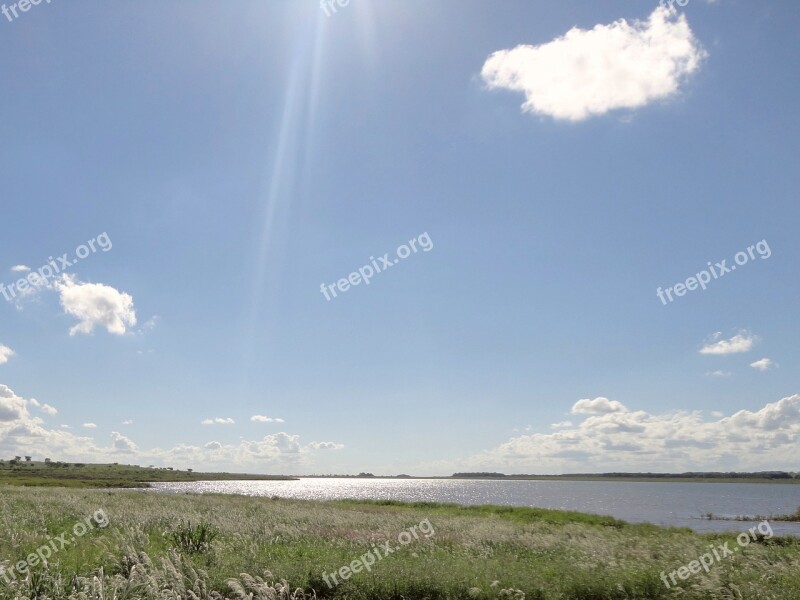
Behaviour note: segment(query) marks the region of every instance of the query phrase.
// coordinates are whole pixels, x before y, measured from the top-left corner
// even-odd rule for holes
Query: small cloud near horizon
[[[285,420],[281,418],[276,418],[270,417],[263,415],[254,415],[250,417],[250,421],[254,422],[277,423],[285,423]]]
[[[587,399],[578,400],[573,406],[571,410],[571,414],[603,414],[627,412],[628,409],[620,402],[603,397],[598,397],[593,400]]]
[[[310,448],[320,450],[338,450],[344,448],[344,445],[342,444],[331,442],[311,442],[309,445]]]

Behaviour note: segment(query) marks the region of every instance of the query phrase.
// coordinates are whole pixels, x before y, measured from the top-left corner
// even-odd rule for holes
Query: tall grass
[[[200,523],[193,526],[190,522],[185,523],[181,522],[174,530],[170,532],[169,536],[175,544],[178,549],[184,552],[194,554],[201,553],[209,551],[214,540],[218,537],[219,533],[216,529],[205,523]]]
[[[710,544],[735,543],[734,535],[699,535],[686,530],[627,524],[614,519],[581,514],[502,507],[460,507],[452,505],[341,501],[329,503],[212,495],[200,496],[90,490],[0,488],[0,563],[7,568],[102,507],[111,525],[87,534],[34,569],[28,577],[6,586],[0,577],[0,598],[105,599],[142,598],[346,598],[354,600],[450,598],[552,600],[743,599],[796,600],[800,595],[800,547],[794,540],[774,538],[770,544],[753,544],[701,574],[679,582],[679,590],[666,590],[659,577],[701,556]],[[416,540],[332,589],[323,581],[322,573],[333,573],[381,543],[392,540],[427,518],[436,530],[433,537]]]

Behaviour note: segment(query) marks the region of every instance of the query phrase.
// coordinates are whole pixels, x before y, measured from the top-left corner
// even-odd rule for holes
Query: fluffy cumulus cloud
[[[30,404],[49,416],[53,416],[57,414],[58,410],[54,407],[48,404],[43,404],[39,402],[35,399],[31,398],[29,401]]]
[[[54,285],[60,296],[60,302],[66,313],[78,319],[79,323],[70,329],[70,335],[75,335],[79,333],[91,334],[96,327],[105,328],[110,334],[121,335],[126,333],[128,327],[134,327],[137,321],[133,303],[133,298],[128,294],[120,292],[114,288],[103,284],[85,283],[79,282],[73,275],[64,275]]]
[[[169,464],[208,465],[229,470],[250,470],[256,472],[297,472],[310,467],[317,451],[342,448],[343,445],[332,442],[314,442],[304,445],[298,435],[285,432],[280,432],[255,440],[240,439],[237,443],[226,444],[216,441],[210,441],[202,446],[180,445],[167,450],[153,450],[148,454],[154,458],[148,460]]]
[[[205,419],[200,423],[203,425],[231,425],[235,424],[234,419],[230,418],[223,418],[220,417],[216,418],[211,418]]]
[[[628,409],[620,402],[603,397],[599,397],[592,400],[588,399],[581,399],[574,404],[571,410],[572,414],[605,414],[619,412],[624,412]]]
[[[183,468],[202,468],[268,473],[298,472],[310,468],[318,451],[341,449],[343,445],[332,442],[314,442],[303,445],[299,435],[281,432],[253,440],[240,440],[236,443],[226,444],[214,441],[201,445],[178,444],[168,448],[142,449],[129,437],[117,431],[110,432],[110,443],[102,444],[89,436],[97,426],[88,422],[83,425],[88,429],[85,436],[73,434],[64,425],[53,429],[46,427],[42,419],[32,414],[34,408],[42,412],[47,405],[36,400],[20,397],[6,385],[0,384],[0,455],[12,456],[35,453],[40,458],[46,457],[73,462],[119,462],[122,456],[126,462],[141,464],[158,464]]]
[[[766,357],[750,363],[750,367],[760,371],[768,371],[778,366],[769,358]]]
[[[54,459],[86,462],[93,461],[114,462],[110,459],[115,448],[98,446],[91,438],[74,435],[63,428],[50,429],[46,427],[42,419],[31,413],[33,408],[48,414],[50,406],[33,399],[26,399],[18,395],[6,385],[0,384],[0,455],[19,455],[35,453],[39,458],[50,457]]]
[[[5,385],[0,384],[0,423],[7,422],[14,422],[29,417],[25,400],[15,395],[13,391]]]
[[[751,350],[756,340],[756,337],[746,333],[740,333],[727,340],[723,339],[719,340],[720,335],[719,331],[712,336],[712,341],[704,345],[699,351],[701,354],[712,355],[724,355],[747,352]]]
[[[716,411],[708,417],[700,411],[679,411],[655,414],[640,410],[584,411],[588,416],[575,426],[548,433],[536,433],[514,437],[495,448],[475,456],[459,464],[458,468],[538,473],[631,471],[746,470],[778,469],[795,470],[800,458],[800,393],[768,404],[757,410],[741,410],[727,417]],[[601,403],[581,405],[607,408],[609,404]]]
[[[253,422],[273,423],[285,423],[284,419],[280,418],[276,418],[270,417],[263,415],[254,415],[249,419]]]
[[[10,348],[0,343],[0,364],[4,364],[8,362],[9,358],[14,355],[14,351]]]
[[[54,407],[48,404],[43,404],[40,408],[41,411],[49,416],[55,416],[58,412],[58,410]]]
[[[673,8],[657,7],[646,21],[629,22],[623,19],[610,24],[599,24],[589,31],[575,27],[561,37],[540,45],[521,45],[512,49],[498,51],[489,56],[482,69],[482,77],[490,89],[506,89],[525,93],[526,99],[522,106],[524,111],[572,121],[578,121],[616,109],[634,109],[675,94],[686,77],[697,71],[706,53],[694,35],[685,17]]]
[[[137,451],[137,445],[129,438],[123,435],[115,431],[110,435],[113,443],[113,448],[117,451],[123,453],[132,453]]]
[[[15,273],[26,273],[30,271],[31,270],[28,266],[24,265],[16,265],[12,267],[11,266],[11,271]]]

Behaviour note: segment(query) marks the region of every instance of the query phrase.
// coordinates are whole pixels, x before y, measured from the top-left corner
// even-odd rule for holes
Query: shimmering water
[[[572,510],[613,516],[631,522],[647,522],[663,525],[689,527],[698,531],[742,531],[752,525],[745,522],[703,519],[703,515],[710,513],[721,516],[758,515],[781,515],[794,513],[800,504],[800,486],[787,484],[632,482],[560,481],[515,481],[408,479],[399,480],[377,479],[332,479],[304,478],[296,481],[229,481],[174,483],[153,483],[152,491],[163,493],[220,493],[318,500],[345,499],[391,499],[395,500],[449,502],[467,505],[492,504]],[[776,534],[800,534],[800,524],[772,522]]]

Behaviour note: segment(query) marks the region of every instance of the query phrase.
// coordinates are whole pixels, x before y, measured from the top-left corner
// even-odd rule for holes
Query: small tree
[[[25,456],[25,461],[27,462],[31,462],[32,458],[31,456]]]

